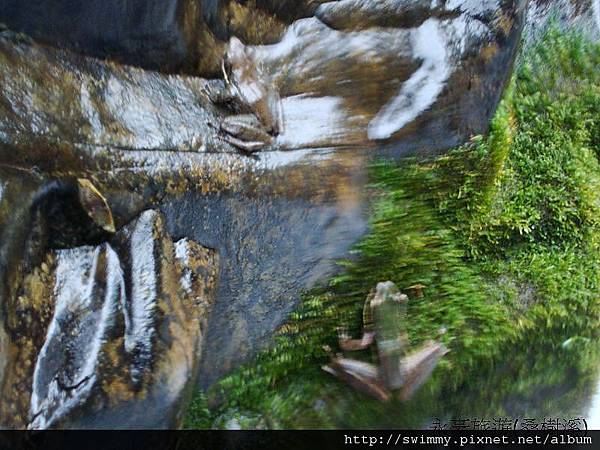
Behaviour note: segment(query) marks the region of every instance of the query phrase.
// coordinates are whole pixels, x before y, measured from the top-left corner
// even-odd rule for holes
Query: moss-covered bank
[[[424,427],[433,417],[522,415],[527,414],[577,413],[597,363],[596,346],[600,312],[600,46],[575,35],[552,30],[524,56],[487,137],[476,137],[467,145],[433,161],[407,161],[399,166],[379,161],[372,166],[372,189],[378,195],[369,235],[356,247],[357,258],[344,263],[344,270],[322,291],[308,293],[272,348],[220,382],[207,396],[219,399],[210,410],[206,394],[198,394],[190,408],[185,426],[193,428],[220,427],[234,418],[241,427],[293,428],[312,427]],[[367,293],[378,281],[391,280],[403,289],[417,283],[427,285],[424,298],[410,300],[408,327],[413,344],[434,336],[440,327],[448,329],[443,339],[452,350],[417,397],[407,404],[382,405],[348,388],[319,369],[328,358],[323,346],[337,347],[336,327],[344,323],[358,334],[362,306]]]

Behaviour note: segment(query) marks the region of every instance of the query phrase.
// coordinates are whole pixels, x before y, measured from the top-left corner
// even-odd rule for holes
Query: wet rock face
[[[277,129],[276,138],[265,148],[286,150],[327,147],[385,148],[386,154],[396,156],[439,153],[485,131],[509,74],[521,31],[524,1],[492,0],[477,2],[450,0],[436,2],[389,0],[382,2],[359,0],[341,0],[312,6],[316,16],[301,19],[283,27],[280,39],[271,45],[248,45],[234,72],[244,74],[236,83],[252,87],[259,81],[278,94],[283,124]],[[79,143],[132,148],[199,151],[209,144],[224,115],[235,113],[236,109],[215,108],[204,94],[206,83],[193,78],[161,76],[71,56],[64,53],[0,40],[3,63],[0,78],[7,87],[2,103],[8,123],[4,127],[22,127],[6,135],[12,139],[15,131],[37,136],[53,133]],[[213,56],[215,46],[207,44],[204,49],[220,68],[223,55],[233,47],[223,47]],[[63,115],[62,108],[65,97],[71,102],[72,112]],[[260,118],[272,116],[264,111],[251,111]],[[239,102],[252,104],[253,99],[245,95]],[[230,148],[217,142],[217,151]]]
[[[124,0],[111,0],[100,2],[56,0],[37,0],[28,2],[27,7],[17,0],[1,0],[0,5],[0,22],[4,22],[14,30],[27,33],[42,41],[84,52],[97,57],[111,57],[124,62],[149,68],[159,68],[174,69],[183,64],[188,52],[187,43],[179,22],[180,2],[176,0],[152,0],[148,1]]]
[[[218,76],[225,44],[231,36],[237,35],[252,44],[269,43],[277,41],[287,25],[298,18],[310,16],[323,0],[250,0],[108,0],[100,2],[81,0],[36,0],[29,2],[25,8],[20,0],[0,0],[0,21],[16,31],[26,33],[43,42],[99,58],[109,58],[122,63],[165,72],[199,73],[205,76]]]
[[[208,318],[213,305],[218,265],[215,253],[187,239],[174,242],[165,230],[163,217],[155,211],[146,211],[108,242],[100,245],[53,251],[44,256],[41,264],[25,276],[14,317],[7,317],[9,324],[23,321],[35,312],[34,305],[44,304],[44,320],[29,320],[17,330],[7,329],[8,348],[17,355],[4,373],[1,404],[3,425],[34,428],[69,426],[165,427],[178,425],[179,407],[194,383],[197,371],[197,357],[205,338]]]
[[[156,427],[176,425],[193,384],[205,388],[268,345],[304,292],[327,280],[354,243],[366,232],[371,198],[364,171],[371,156],[434,155],[485,131],[509,74],[521,30],[524,2],[503,0],[382,1],[342,0],[335,2],[266,0],[180,1],[34,2],[30,8],[11,0],[0,0],[0,18],[17,31],[29,31],[49,47],[8,30],[0,31],[0,375],[0,425],[15,427]],[[245,123],[251,136],[268,136],[260,151],[251,155],[231,143],[233,125]],[[72,187],[82,178],[98,204],[87,205]],[[220,75],[224,56],[230,66],[224,81],[166,72]],[[89,55],[140,66],[135,67],[94,59]],[[81,17],[72,33],[65,32],[72,20]]]
[[[8,32],[5,37],[0,36],[0,82],[3,88],[0,110],[0,130],[3,144],[30,145],[32,138],[45,146],[48,152],[56,151],[62,141],[70,148],[75,144],[91,146],[98,149],[104,146],[132,150],[209,151],[227,152],[227,143],[206,130],[210,127],[218,128],[218,114],[205,93],[206,81],[198,78],[167,76],[161,74],[80,57],[71,53],[21,42]]]
[[[307,134],[298,130],[318,130],[319,137],[313,139],[325,145],[357,145],[370,146],[394,142],[387,147],[392,155],[399,156],[409,153],[431,153],[449,148],[486,129],[509,72],[520,31],[523,2],[477,1],[413,1],[390,0],[382,2],[363,0],[342,0],[321,5],[316,11],[315,17],[299,20],[289,27],[279,44],[254,48],[254,57],[273,79],[283,98],[283,115],[294,117],[310,110],[313,122],[303,124],[299,116],[278,140],[284,144],[309,145]]]

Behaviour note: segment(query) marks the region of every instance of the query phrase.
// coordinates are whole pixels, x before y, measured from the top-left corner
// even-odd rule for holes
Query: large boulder
[[[277,91],[281,99],[284,123],[272,147],[284,150],[329,147],[385,148],[388,154],[399,156],[414,154],[431,155],[460,144],[474,135],[485,132],[509,75],[519,41],[524,5],[523,0],[473,2],[456,0],[439,2],[391,0],[382,3],[364,0],[342,0],[319,5],[314,16],[298,20],[287,27],[278,42],[268,45],[247,45],[245,64],[249,66],[249,83],[254,76]],[[32,111],[10,118],[22,123],[30,122],[34,114],[43,115],[63,125],[56,133],[98,132],[106,136],[122,132],[144,134],[141,144],[149,148],[196,150],[212,133],[201,122],[208,122],[215,130],[215,120],[206,119],[214,110],[201,95],[202,82],[196,79],[169,78],[82,59],[75,60],[63,52],[21,46],[14,48],[4,42],[3,50],[4,67],[0,76],[9,93],[5,108],[32,107]],[[74,114],[60,115],[57,111],[39,112],[39,108],[62,107],[61,95],[79,97]],[[190,120],[188,127],[157,121],[163,108],[169,108],[182,121]],[[179,95],[180,101],[171,105],[161,97]],[[35,87],[28,82],[33,76],[44,81]],[[76,114],[81,131],[70,126]],[[101,96],[108,97],[100,106],[97,100]],[[182,143],[181,133],[188,135]],[[222,51],[216,59],[220,64]]]
[[[291,122],[277,141],[283,146],[357,146],[363,148],[386,148],[387,154],[397,157],[410,154],[431,155],[463,143],[472,136],[486,131],[511,70],[520,35],[525,1],[403,1],[341,0],[320,5],[314,17],[298,20],[288,27],[280,42],[272,45],[250,47],[248,55],[283,96],[283,114]]]
[[[57,312],[56,267],[45,262],[46,254],[67,250],[48,241],[47,234],[59,232],[48,224],[65,220],[61,211],[73,209],[73,199],[52,193],[57,180],[70,180],[80,176],[92,179],[112,210],[117,237],[98,242],[86,235],[77,240],[85,260],[93,261],[97,252],[108,253],[107,244],[120,256],[113,266],[123,268],[125,283],[134,278],[130,258],[139,258],[149,237],[128,244],[131,249],[123,256],[116,250],[122,231],[132,227],[146,210],[158,211],[164,218],[165,233],[177,240],[184,239],[215,251],[219,258],[213,308],[203,319],[208,323],[202,346],[186,346],[192,366],[188,378],[205,388],[272,341],[273,334],[296,305],[301,292],[325,281],[335,268],[335,260],[344,257],[367,228],[364,164],[361,153],[336,154],[325,150],[271,151],[252,158],[231,148],[217,132],[220,111],[208,102],[202,79],[163,75],[87,59],[44,47],[4,39],[0,76],[6,81],[0,117],[0,177],[2,181],[0,257],[2,312],[3,392],[19,393],[19,400],[7,397],[0,421],[5,426],[175,427],[190,389],[187,384],[171,396],[163,395],[169,384],[150,384],[158,375],[153,364],[142,366],[149,374],[148,389],[158,393],[146,397],[122,395],[120,405],[108,403],[100,384],[93,382],[88,391],[66,398],[61,393],[33,395],[35,370],[57,374],[62,362],[55,354],[50,360],[53,364],[37,362]],[[30,312],[30,327],[15,326],[24,316],[18,308],[31,278],[45,264],[48,279],[34,286],[48,286],[49,290],[39,290]],[[54,405],[51,417],[38,416],[32,405]],[[10,349],[23,347],[22,341],[32,342],[26,355],[19,357]],[[169,412],[154,417],[130,413],[144,409]],[[81,381],[86,378],[79,369],[63,376]],[[105,283],[100,276],[87,282],[90,289]],[[104,368],[100,363],[91,368],[102,381]],[[160,352],[153,350],[151,362],[165,359]],[[72,343],[90,342],[82,335]],[[121,376],[125,395],[131,391]],[[154,276],[151,269],[144,276]]]
[[[181,406],[195,382],[197,370],[195,359],[205,339],[208,318],[213,305],[218,266],[215,253],[185,238],[174,243],[167,233],[160,212],[146,211],[129,225],[123,228],[108,242],[99,245],[49,251],[32,270],[26,270],[24,281],[19,287],[18,302],[6,304],[6,330],[13,338],[7,345],[12,356],[4,373],[1,410],[4,426],[43,428],[65,425],[81,427],[115,427],[138,428],[164,427],[180,421]]]

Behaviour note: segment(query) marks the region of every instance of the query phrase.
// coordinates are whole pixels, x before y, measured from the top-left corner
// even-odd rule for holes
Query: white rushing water
[[[368,135],[370,139],[386,139],[412,121],[433,104],[442,91],[451,73],[448,49],[440,28],[440,21],[436,19],[429,19],[413,32],[412,39],[412,46],[415,58],[423,61],[421,66],[403,85],[398,95],[382,108],[369,124]]]
[[[155,252],[156,243],[153,237],[153,229],[156,222],[157,215],[156,211],[145,211],[139,218],[132,232],[130,245],[132,266],[131,264],[132,282],[131,297],[128,303],[125,315],[125,351],[136,353],[131,369],[132,379],[137,380],[140,376],[146,362],[151,358],[152,346],[152,338],[155,332],[153,319],[155,315],[158,295],[157,293],[158,283],[156,269],[157,264]]]
[[[315,144],[321,141],[336,140],[336,138],[343,137],[347,126],[340,97],[310,97],[303,94],[282,99],[282,103],[284,122],[283,133],[277,137],[277,142],[289,148],[298,148]]]
[[[109,244],[94,248],[86,247],[60,251],[57,255],[56,282],[54,288],[54,296],[56,300],[55,311],[47,332],[46,339],[38,357],[34,372],[30,411],[34,418],[29,428],[47,428],[58,418],[65,414],[88,396],[96,380],[95,374],[100,352],[108,332],[114,323],[114,319],[125,291],[123,274],[119,262],[119,258]],[[98,276],[102,276],[106,289],[103,296],[98,289]]]

